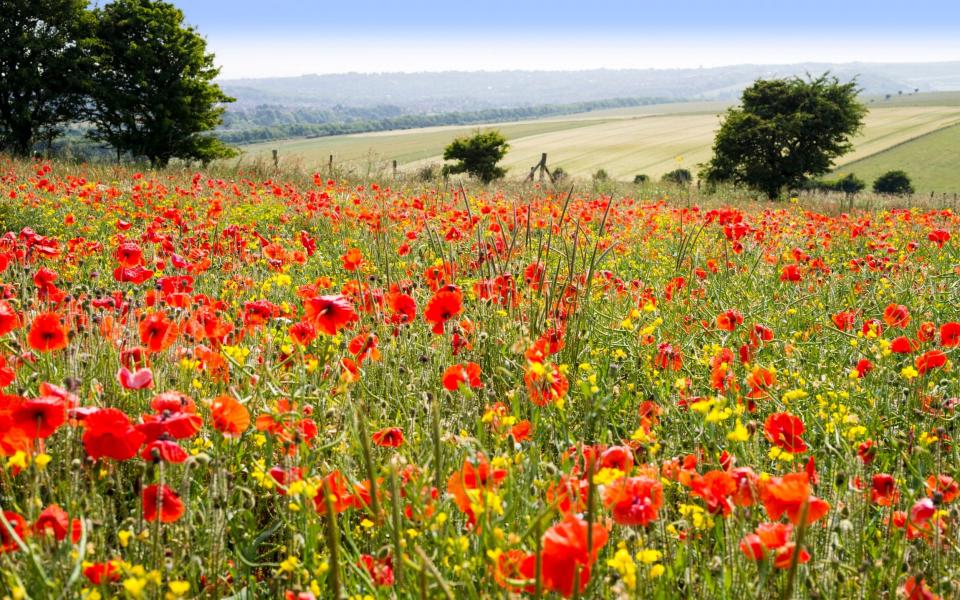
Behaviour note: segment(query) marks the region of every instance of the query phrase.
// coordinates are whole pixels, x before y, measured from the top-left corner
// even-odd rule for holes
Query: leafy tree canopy
[[[743,92],[740,106],[729,109],[717,135],[713,148],[714,156],[701,172],[701,177],[709,182],[731,182],[759,190],[772,200],[778,198],[784,188],[798,186],[811,177],[823,175],[829,171],[834,159],[848,152],[852,146],[850,138],[860,131],[867,108],[857,100],[856,82],[841,83],[837,78],[825,74],[817,78],[792,78],[757,81]]]
[[[480,180],[485,184],[503,177],[506,173],[505,169],[496,165],[506,154],[509,147],[505,138],[497,131],[478,132],[472,136],[457,138],[444,151],[443,159],[458,161],[454,164],[443,166],[443,175],[466,173]]]
[[[173,158],[206,161],[232,155],[236,152],[209,135],[203,135],[219,125],[224,109],[222,104],[233,101],[213,81],[220,71],[214,64],[214,56],[206,52],[206,42],[193,28],[185,26],[183,13],[172,4],[155,0],[116,0],[96,10],[97,28],[93,82],[92,139],[109,143],[118,151],[149,159],[153,166],[163,167]]]

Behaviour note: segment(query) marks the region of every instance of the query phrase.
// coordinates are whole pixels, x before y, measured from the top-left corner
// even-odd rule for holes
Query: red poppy
[[[0,526],[0,553],[5,553],[17,551],[21,548],[17,541],[23,542],[29,531],[29,527],[23,516],[11,511],[4,511],[3,515],[14,535],[13,536],[6,526]]]
[[[853,329],[857,318],[857,312],[848,310],[834,314],[831,318],[835,326],[842,331],[847,331]]]
[[[942,503],[948,503],[952,502],[960,496],[960,484],[950,476],[941,474],[937,476],[932,475],[928,477],[925,484],[928,495],[934,499],[938,494]]]
[[[930,232],[927,237],[929,241],[934,242],[938,248],[942,248],[944,244],[951,239],[951,234],[946,230],[942,229],[938,229]]]
[[[21,327],[22,323],[19,314],[7,300],[0,300],[0,336],[5,335],[10,332]]]
[[[122,576],[120,568],[114,561],[104,563],[95,563],[88,566],[83,570],[83,575],[94,585],[98,585],[108,582],[116,582],[120,580]]]
[[[890,304],[885,308],[883,315],[883,319],[886,324],[891,327],[904,328],[911,322],[911,317],[908,308],[902,305]]]
[[[931,591],[927,586],[924,579],[911,576],[905,582],[902,588],[905,600],[942,600],[940,596]]]
[[[38,315],[33,319],[28,336],[28,343],[33,350],[41,352],[49,352],[66,348],[68,341],[67,332],[62,322],[61,316],[55,313],[43,313]]]
[[[791,282],[797,282],[801,281],[802,275],[798,264],[792,263],[783,267],[780,274],[780,281]]]
[[[592,567],[596,560],[598,552],[607,543],[608,533],[603,525],[595,523],[588,527],[587,521],[569,513],[563,521],[554,525],[543,534],[541,546],[542,550],[541,567],[543,587],[567,597],[573,595],[575,588],[580,594],[585,590],[590,579]],[[533,561],[528,561],[524,573],[531,579],[533,574],[530,570]],[[587,547],[587,532],[592,529],[592,549]]]
[[[743,317],[741,313],[735,309],[731,309],[719,314],[716,318],[716,325],[718,329],[725,331],[732,331],[739,325],[743,323]]]
[[[916,349],[917,345],[908,338],[904,336],[899,336],[891,341],[890,349],[893,353],[904,354],[908,354],[912,352]]]
[[[231,396],[227,395],[220,395],[211,402],[211,415],[214,427],[226,437],[238,437],[249,427],[251,419],[247,408]]]
[[[659,369],[676,371],[681,369],[683,364],[683,357],[681,351],[674,348],[670,343],[662,343],[657,348],[657,354],[654,361],[655,366]]]
[[[862,378],[873,369],[873,365],[869,359],[863,358],[858,361],[855,368],[858,378]]]
[[[414,322],[416,315],[416,304],[413,298],[407,294],[396,292],[392,292],[387,295],[387,304],[390,309],[391,313],[388,319],[391,324],[398,325]]]
[[[772,477],[759,483],[761,500],[770,518],[777,519],[786,514],[790,521],[796,525],[800,522],[804,505],[807,505],[806,523],[810,524],[822,518],[828,512],[830,507],[828,503],[812,495],[809,476],[806,472],[788,474],[781,477]]]
[[[755,399],[763,398],[769,396],[769,391],[777,382],[776,375],[771,371],[762,367],[755,367],[748,376],[746,380],[751,389],[747,396],[748,398]]]
[[[311,323],[304,321],[292,324],[288,331],[295,342],[303,346],[309,345],[317,336],[317,332],[315,328]]]
[[[379,446],[384,447],[396,448],[402,445],[404,441],[404,436],[402,430],[396,427],[389,427],[376,432],[372,436],[373,442]]]
[[[954,322],[948,322],[940,326],[940,343],[945,347],[955,347],[960,345],[960,323]]]
[[[323,483],[319,492],[314,498],[315,510],[322,515],[326,515],[327,511],[326,504],[326,497],[330,497],[334,513],[340,513],[357,506],[357,500],[351,493],[346,480],[339,470],[335,470],[323,478]]]
[[[469,362],[467,363],[453,365],[446,369],[443,375],[442,381],[443,387],[449,391],[457,391],[462,383],[465,387],[478,388],[482,387],[481,377],[481,368],[477,363]]]
[[[70,531],[70,522],[68,514],[62,508],[55,504],[45,508],[38,517],[33,527],[33,531],[40,534],[53,535],[57,541],[62,541]]]
[[[479,491],[483,494],[498,487],[507,476],[507,470],[493,468],[485,456],[477,455],[476,464],[469,461],[464,461],[462,468],[452,473],[447,482],[447,490],[453,497],[455,504],[468,518],[468,526],[473,527],[476,523],[476,516],[472,508],[476,497],[471,497],[472,492]]]
[[[388,556],[382,559],[376,559],[367,553],[360,556],[360,566],[364,568],[376,586],[392,586],[394,583],[394,575],[392,563],[392,558]]]
[[[807,447],[804,441],[800,436],[804,433],[805,427],[801,419],[794,415],[787,413],[774,413],[767,418],[764,428],[765,437],[771,443],[785,451],[793,454],[805,452]]]
[[[358,316],[349,300],[341,295],[326,295],[306,299],[304,307],[307,320],[319,331],[327,335],[335,335],[348,324],[358,319]]]
[[[120,409],[111,408],[96,409],[83,419],[84,433],[82,439],[87,454],[95,460],[105,457],[120,461],[127,460],[135,456],[145,439],[144,435],[132,425],[127,416]]]
[[[624,525],[646,525],[657,519],[659,510],[663,502],[663,487],[660,481],[644,476],[638,477],[623,477],[607,485],[603,493],[603,502],[606,507],[612,509],[614,522]]]
[[[45,396],[36,399],[26,400],[19,404],[12,412],[12,416],[17,427],[25,432],[28,436],[43,439],[47,438],[65,423],[67,415],[67,406],[61,398],[50,396]]]
[[[428,303],[424,313],[424,319],[433,324],[432,333],[439,335],[443,333],[446,322],[462,313],[462,295],[458,288],[451,286],[447,286],[436,293]]]
[[[881,473],[872,475],[871,486],[871,503],[881,506],[891,506],[897,502],[899,498],[894,477],[892,475],[884,473]]]
[[[340,257],[344,269],[351,272],[355,271],[360,268],[364,261],[361,251],[356,248],[350,248],[347,252]]]
[[[705,500],[709,513],[716,514],[729,515],[732,510],[733,504],[731,497],[737,490],[736,480],[727,472],[720,470],[715,470],[705,473],[702,477],[696,476],[691,482],[691,494]]]
[[[939,368],[945,365],[947,361],[946,354],[939,350],[929,350],[915,359],[915,365],[918,372],[922,375],[933,369]]]
[[[569,382],[557,366],[551,363],[536,363],[530,362],[524,376],[524,381],[531,401],[538,406],[542,406],[562,400],[566,395],[569,388]]]
[[[176,340],[179,332],[177,325],[163,312],[153,312],[146,316],[139,324],[139,331],[141,342],[149,351],[156,353],[164,350],[171,346]]]
[[[148,522],[154,522],[158,517],[161,523],[170,523],[179,520],[185,512],[184,504],[178,495],[172,489],[165,485],[152,484],[143,489],[142,494],[143,517]]]
[[[156,462],[164,462],[176,464],[186,461],[189,455],[177,442],[170,440],[155,440],[145,445],[140,454],[144,460]]]

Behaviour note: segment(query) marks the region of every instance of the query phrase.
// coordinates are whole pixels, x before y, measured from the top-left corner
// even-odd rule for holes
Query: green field
[[[886,171],[898,169],[906,171],[912,178],[915,189],[921,193],[933,192],[960,193],[960,124],[942,129],[895,146],[854,162],[847,163],[837,170],[838,174],[852,172],[870,184],[878,176]]]
[[[641,172],[655,178],[679,166],[696,171],[697,165],[709,159],[713,136],[727,103],[715,102],[691,102],[598,111],[534,121],[474,126],[454,126],[281,141],[245,146],[245,160],[266,159],[276,147],[283,161],[315,169],[326,164],[330,154],[338,166],[347,166],[359,174],[382,173],[394,159],[407,173],[425,165],[442,163],[442,149],[455,137],[480,129],[496,127],[510,140],[511,149],[503,163],[513,178],[523,177],[546,151],[550,168],[561,167],[571,175],[585,177],[602,168],[614,179],[629,180]],[[847,165],[856,164],[855,172],[862,177],[868,175],[861,165],[896,164],[916,177],[918,191],[952,191],[960,187],[960,174],[946,166],[934,170],[927,156],[934,155],[946,163],[944,149],[953,149],[950,135],[933,137],[934,133],[960,123],[960,93],[947,92],[872,99],[863,133],[855,139],[855,150],[838,163],[838,171],[846,172]],[[880,156],[889,152],[891,159]]]

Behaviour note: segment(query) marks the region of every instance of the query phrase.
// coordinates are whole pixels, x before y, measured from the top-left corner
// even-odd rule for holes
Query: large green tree
[[[458,138],[445,148],[443,159],[458,161],[451,165],[444,165],[443,170],[443,175],[462,173],[466,173],[481,180],[484,184],[503,177],[506,173],[505,169],[496,165],[506,154],[509,147],[505,138],[497,131],[478,132],[474,135]]]
[[[49,142],[60,133],[64,125],[78,117],[84,107],[88,81],[89,65],[85,58],[92,26],[86,0],[0,0],[0,150],[27,156],[38,142]]]
[[[97,43],[94,55],[96,62],[93,78],[91,121],[94,125],[90,135],[93,139],[106,142],[115,148],[119,156],[124,153],[148,159],[154,167],[163,167],[173,158],[206,162],[215,158],[234,155],[234,151],[207,133],[219,124],[224,111],[223,104],[232,101],[213,80],[219,73],[213,54],[207,53],[205,40],[191,27],[184,25],[184,14],[171,3],[153,0],[116,0],[97,9]]]
[[[852,146],[850,140],[861,128],[866,109],[857,99],[858,90],[855,82],[842,82],[826,74],[817,78],[798,78],[759,80],[743,92],[741,105],[728,111],[715,140],[712,160],[701,170],[701,177],[709,182],[732,182],[761,191],[770,199],[777,199],[784,188],[799,185],[809,178],[825,174],[830,170],[834,159],[849,151]]]

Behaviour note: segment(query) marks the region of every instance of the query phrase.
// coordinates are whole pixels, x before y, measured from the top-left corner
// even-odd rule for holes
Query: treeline
[[[494,122],[506,122],[588,112],[599,110],[643,106],[675,101],[665,98],[615,98],[564,104],[541,105],[426,114],[400,114],[403,109],[390,105],[358,108],[336,107],[332,109],[319,109],[263,105],[250,109],[232,110],[223,115],[223,126],[216,131],[218,139],[231,144],[246,144],[288,138],[305,137],[309,138],[348,134],[452,125],[466,125]]]

